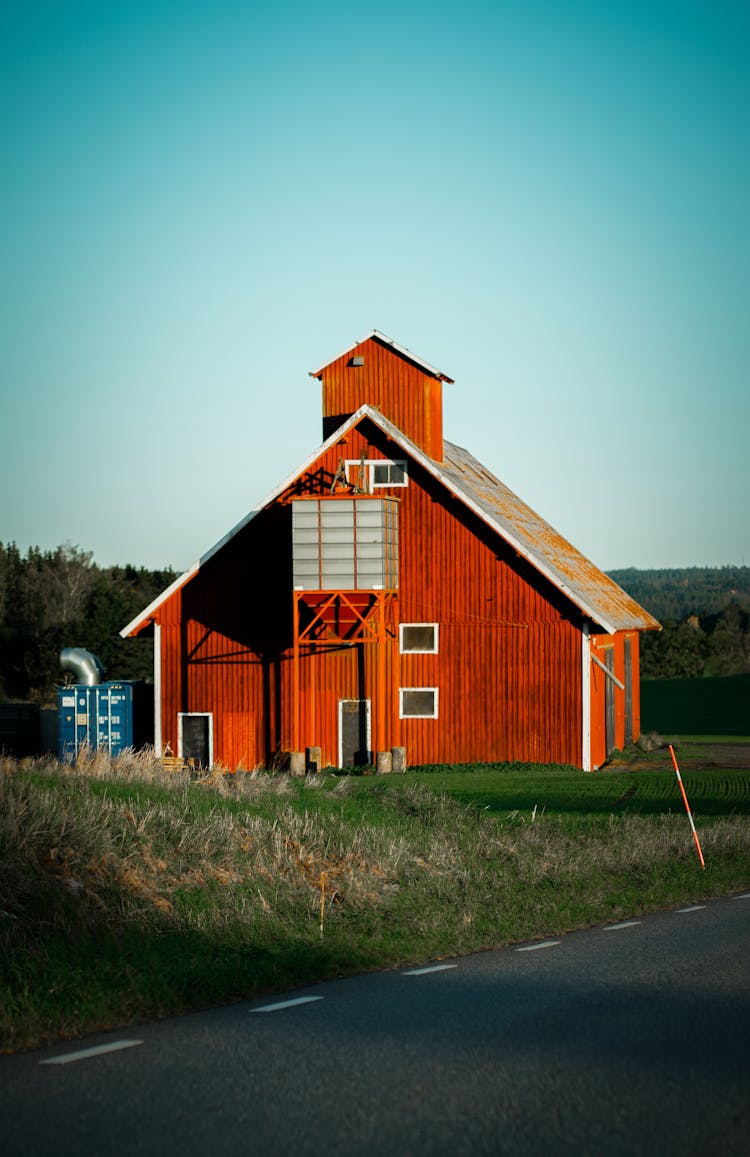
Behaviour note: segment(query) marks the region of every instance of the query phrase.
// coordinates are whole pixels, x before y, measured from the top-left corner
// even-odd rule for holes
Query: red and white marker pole
[[[701,847],[684,787],[674,750],[670,743],[669,748],[681,793],[690,824],[702,869],[705,869],[705,863]]]

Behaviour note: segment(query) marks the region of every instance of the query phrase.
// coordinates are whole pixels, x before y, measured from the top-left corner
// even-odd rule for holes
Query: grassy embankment
[[[645,771],[637,763],[589,776],[567,769],[513,766],[427,769],[399,777],[322,777],[304,780],[260,774],[196,778],[167,772],[145,757],[123,757],[113,766],[99,756],[73,771],[53,763],[0,761],[0,1048],[12,1048],[375,967],[384,967],[528,939],[750,886],[750,770],[686,771],[683,776],[695,810],[707,865],[700,870],[666,751],[649,752]]]

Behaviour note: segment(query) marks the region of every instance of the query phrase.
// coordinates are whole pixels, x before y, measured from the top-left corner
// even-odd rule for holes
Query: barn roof
[[[660,624],[632,598],[463,448],[444,442],[445,461],[438,466],[438,475],[511,545],[589,616],[608,631],[635,629],[658,629]]]
[[[378,411],[364,404],[255,508],[120,632],[123,637],[137,633],[150,621],[158,607],[186,583],[261,511],[272,503],[348,430],[365,419],[372,421],[410,457],[418,463],[542,574],[588,617],[607,633],[632,629],[644,630],[659,629],[659,623],[611,579],[584,556],[466,450],[448,442],[444,442],[444,461],[439,463],[428,456]]]
[[[309,377],[320,378],[326,368],[367,341],[373,339],[387,346],[402,357],[408,360],[422,369],[431,376],[446,383],[453,384],[454,380],[432,366],[427,362],[376,329],[373,329],[368,333],[317,370],[310,372]]]

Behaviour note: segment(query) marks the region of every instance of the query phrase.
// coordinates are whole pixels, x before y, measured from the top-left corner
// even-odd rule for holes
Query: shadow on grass
[[[21,1049],[87,1032],[174,1015],[242,1000],[368,969],[377,961],[366,945],[318,942],[312,934],[309,938],[276,936],[264,944],[241,941],[240,936],[181,929],[143,929],[131,925],[122,929],[80,934],[74,940],[51,931],[36,936],[35,942],[5,953],[0,970],[0,988],[3,1010],[0,1014],[0,1051]]]
[[[504,794],[497,796],[487,792],[456,789],[447,789],[447,793],[460,802],[485,813],[505,817],[517,813],[528,819],[535,809],[537,817],[541,814],[592,816],[603,817],[618,814],[650,816],[681,812],[685,809],[677,786],[673,794],[655,798],[640,798],[637,791],[629,793],[624,782],[622,795],[617,797],[589,797],[584,800],[570,795],[551,792],[527,794]],[[694,814],[713,817],[750,814],[750,798],[712,798],[697,796],[690,800]]]
[[[665,679],[643,680],[641,686],[641,712],[642,730],[683,736],[716,734],[745,737],[750,734],[750,675],[686,679]]]

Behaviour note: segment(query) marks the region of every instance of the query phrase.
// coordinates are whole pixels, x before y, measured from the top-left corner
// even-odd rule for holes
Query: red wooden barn
[[[376,330],[312,375],[322,382],[324,442],[253,511],[123,630],[123,636],[154,631],[155,748],[230,768],[282,765],[287,756],[343,767],[372,762],[383,752],[411,764],[482,761],[556,762],[591,769],[639,734],[639,633],[660,624],[467,452],[442,438],[442,388],[453,380]]]

